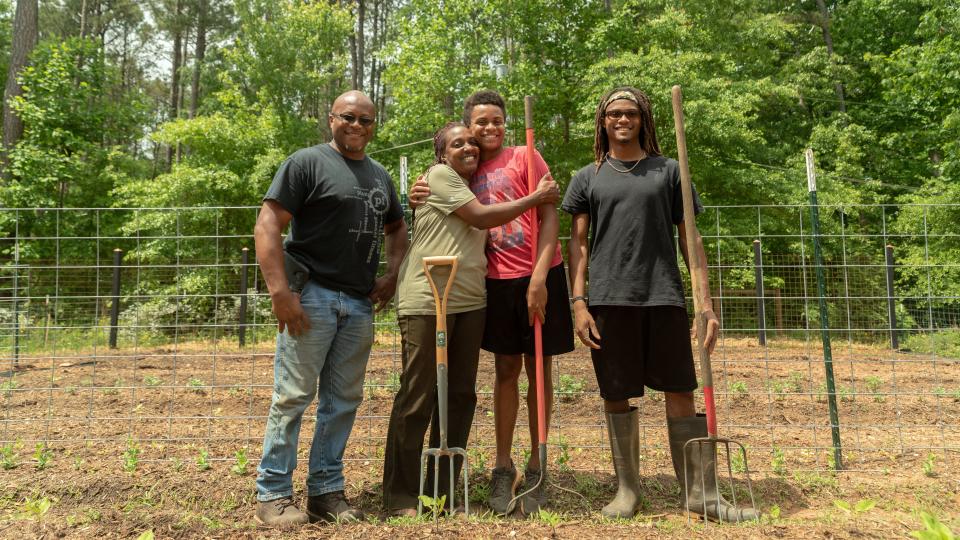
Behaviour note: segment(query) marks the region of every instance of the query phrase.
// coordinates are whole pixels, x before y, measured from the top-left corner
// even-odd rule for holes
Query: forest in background
[[[676,83],[683,86],[692,175],[707,205],[787,205],[807,203],[803,150],[812,147],[818,160],[820,202],[834,207],[825,226],[916,234],[921,225],[931,240],[898,246],[898,258],[906,264],[897,277],[906,288],[929,287],[929,274],[950,306],[960,297],[960,206],[918,210],[914,205],[960,202],[960,0],[681,0],[490,0],[485,2],[417,0],[0,0],[0,73],[5,91],[0,206],[7,208],[153,208],[257,205],[279,163],[293,150],[329,139],[327,116],[332,99],[347,89],[362,89],[379,105],[378,132],[368,151],[398,177],[400,155],[408,155],[414,175],[432,161],[432,145],[422,142],[446,121],[459,118],[463,99],[477,89],[496,88],[508,98],[508,137],[522,143],[522,96],[535,95],[538,144],[560,185],[593,157],[594,110],[601,93],[623,83],[642,88],[653,99],[660,142],[667,156],[676,154],[668,89]],[[212,259],[210,243],[173,241],[183,233],[250,235],[253,213],[204,212],[185,220],[170,212],[131,220],[120,213],[95,217],[75,212],[70,223],[55,222],[46,211],[0,213],[0,255],[6,260],[90,260],[90,245],[27,241],[32,237],[105,234],[155,236],[132,250],[139,263]],[[169,281],[141,282],[141,290],[186,294],[210,290],[222,276],[200,267]],[[798,254],[797,238],[776,239],[778,229],[794,231],[795,223],[767,219],[765,254]],[[755,226],[756,215],[745,213],[724,223],[720,235]],[[750,258],[750,240],[729,237],[723,250]],[[825,245],[826,258],[855,255],[859,246]],[[938,267],[911,270],[907,262],[921,263],[930,252],[938,254]],[[237,242],[220,242],[224,260],[236,259]],[[855,205],[893,204],[882,214]],[[216,306],[196,309],[198,320]],[[103,244],[103,261],[114,246]]]

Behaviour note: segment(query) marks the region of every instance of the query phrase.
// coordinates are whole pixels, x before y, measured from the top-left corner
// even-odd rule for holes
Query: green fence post
[[[835,382],[833,372],[831,343],[829,333],[829,324],[826,298],[824,268],[820,242],[818,203],[816,189],[816,180],[813,153],[811,149],[807,149],[805,153],[813,238],[815,263],[817,282],[821,333],[828,398],[831,430],[834,453],[834,470],[843,470],[842,456]]]

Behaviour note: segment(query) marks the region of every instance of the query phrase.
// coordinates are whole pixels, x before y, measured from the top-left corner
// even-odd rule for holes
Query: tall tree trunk
[[[834,50],[830,28],[830,16],[826,6],[824,0],[816,0],[820,17],[820,24],[831,65],[834,63]],[[840,111],[846,113],[843,83],[838,81],[835,85],[835,91],[839,104]]]
[[[356,35],[352,33],[349,38],[349,44],[351,56],[351,65],[354,67],[351,70],[351,89],[355,90],[358,88],[357,71],[355,68],[357,61],[357,48]]]
[[[193,77],[191,88],[190,118],[195,118],[198,107],[200,94],[200,78],[205,55],[207,27],[206,29],[207,7],[207,0],[199,0],[198,7],[198,13],[196,34],[194,68]]]
[[[375,0],[373,11],[373,25],[372,48],[376,50],[379,49],[379,32],[380,20],[379,20],[381,0]],[[369,80],[369,89],[371,100],[375,103],[377,103],[376,73],[378,68],[376,58],[371,59],[371,66]]]
[[[358,90],[363,91],[365,55],[365,37],[364,33],[365,19],[365,8],[366,0],[357,0],[358,7],[357,38],[357,61],[355,65],[357,85]]]
[[[170,93],[169,111],[169,116],[171,120],[176,119],[179,115],[179,110],[180,98],[179,94],[180,86],[180,71],[182,60],[182,43],[183,31],[181,27],[180,20],[182,12],[182,0],[177,0],[175,4],[173,40],[173,52]],[[167,147],[167,164],[168,168],[172,166],[175,149],[172,147]]]
[[[23,132],[23,122],[10,108],[8,104],[12,98],[22,94],[22,89],[17,80],[22,69],[26,66],[28,57],[35,46],[38,38],[38,0],[18,0],[15,15],[13,26],[11,51],[3,97],[2,114],[3,137],[0,149],[0,169],[4,178],[8,177],[7,167],[9,151],[15,146],[22,136]]]
[[[86,37],[86,25],[87,19],[86,15],[87,13],[87,0],[82,0],[81,4],[80,17],[80,32],[79,37],[82,39]]]

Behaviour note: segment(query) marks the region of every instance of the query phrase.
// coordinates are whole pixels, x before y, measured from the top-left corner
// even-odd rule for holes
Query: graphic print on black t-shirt
[[[361,241],[361,236],[366,235],[372,236],[372,241],[364,262],[369,263],[378,255],[382,237],[379,232],[383,230],[383,218],[389,206],[389,198],[385,190],[380,186],[375,186],[371,188],[365,188],[357,186],[351,198],[358,200],[362,203],[362,212],[359,222],[349,229],[349,233],[355,233],[357,242]]]
[[[286,250],[310,268],[311,279],[326,287],[359,296],[367,295],[372,288],[377,272],[384,225],[402,219],[402,213],[394,187],[388,173],[380,164],[368,157],[361,160],[351,160],[338,153],[328,143],[297,151],[280,166],[264,198],[276,201],[293,215],[285,245]]]

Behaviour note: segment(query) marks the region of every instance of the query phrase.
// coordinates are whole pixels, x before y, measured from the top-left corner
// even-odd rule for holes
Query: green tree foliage
[[[307,141],[318,141],[325,130],[329,105],[333,98],[345,89],[344,80],[347,58],[347,38],[354,27],[348,10],[333,3],[260,0],[237,0],[236,7],[240,28],[236,40],[225,54],[230,65],[222,75],[228,87],[240,93],[248,104],[256,104],[269,109],[281,124],[280,146],[291,150]]]
[[[361,60],[375,74],[364,85],[382,90],[382,124],[369,150],[395,172],[401,153],[410,156],[413,175],[433,161],[430,143],[392,148],[427,139],[446,121],[460,118],[463,99],[480,88],[495,88],[508,98],[508,144],[523,144],[523,95],[534,95],[537,144],[561,185],[593,158],[594,112],[601,93],[621,84],[639,87],[653,99],[660,143],[667,156],[676,154],[669,88],[682,84],[691,173],[707,205],[769,205],[756,214],[719,207],[700,218],[713,254],[717,247],[734,262],[723,282],[726,287],[751,286],[752,269],[738,266],[751,257],[752,234],[764,234],[764,254],[792,256],[813,249],[795,234],[799,223],[809,232],[809,216],[796,206],[807,202],[803,150],[815,150],[825,258],[877,264],[883,240],[862,233],[895,232],[900,285],[914,300],[904,304],[917,319],[927,296],[960,296],[955,230],[960,214],[952,207],[921,207],[918,203],[956,203],[960,194],[960,0],[830,0],[822,13],[815,1],[773,2],[762,0],[574,0],[488,1],[366,0],[368,46]],[[144,207],[172,209],[114,221],[79,216],[67,224],[50,213],[21,211],[16,233],[22,239],[58,226],[61,234],[153,237],[129,248],[128,256],[147,262],[208,259],[235,260],[240,244],[224,237],[249,235],[255,213],[225,211],[222,206],[257,204],[277,166],[292,150],[327,140],[329,105],[351,84],[350,43],[359,24],[357,2],[313,2],[305,0],[65,0],[41,3],[41,41],[23,78],[26,92],[14,105],[24,118],[25,136],[11,155],[12,180],[0,187],[0,203],[8,207]],[[196,320],[217,315],[224,307],[202,290],[223,290],[233,278],[225,271],[202,267],[171,283],[147,275],[139,282],[143,294],[185,292]],[[189,110],[200,6],[209,15],[197,114],[170,119],[171,96],[184,96],[181,110]],[[0,78],[8,55],[12,2],[0,0]],[[171,35],[182,29],[180,93],[171,89]],[[24,241],[21,255],[50,255],[52,245]],[[90,247],[63,245],[61,253],[90,258]],[[153,315],[175,312],[176,305],[156,300]],[[175,242],[161,237],[185,234],[198,239]],[[772,283],[789,279],[773,270],[765,277]],[[6,236],[14,235],[12,221],[0,223]],[[166,148],[179,148],[168,168]],[[209,242],[212,230],[225,239]]]
[[[62,207],[66,205],[84,207],[97,206],[118,175],[128,172],[126,151],[138,140],[145,120],[145,108],[137,89],[130,89],[127,93],[107,99],[105,90],[119,74],[98,57],[95,43],[90,40],[71,39],[58,43],[44,43],[34,52],[31,65],[22,72],[20,79],[25,92],[14,100],[13,109],[23,119],[25,127],[23,138],[10,155],[10,170],[13,180],[2,193],[3,205],[14,207]]]

